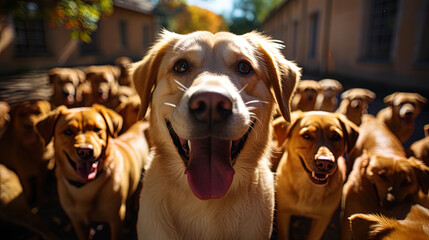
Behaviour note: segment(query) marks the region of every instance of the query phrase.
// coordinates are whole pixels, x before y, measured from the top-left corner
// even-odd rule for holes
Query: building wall
[[[429,89],[429,58],[421,56],[423,51],[427,54],[427,50],[423,50],[427,44],[429,27],[429,2],[418,0],[398,0],[398,6],[394,24],[394,34],[392,38],[392,45],[389,59],[380,60],[368,57],[367,51],[371,17],[371,5],[374,0],[291,0],[285,2],[280,8],[274,11],[266,21],[263,26],[266,33],[284,41],[286,46],[285,54],[288,59],[295,60],[306,72],[317,73],[323,75],[335,75],[344,76],[356,79],[362,79],[383,82],[399,86],[408,84]],[[312,31],[312,17],[318,15],[318,25],[316,53],[312,58],[309,53],[311,47]],[[281,26],[285,26],[285,35],[281,36]],[[294,23],[297,27],[295,34],[293,29]]]
[[[58,66],[82,66],[94,64],[112,64],[115,58],[121,56],[128,56],[137,61],[142,58],[150,44],[155,38],[156,25],[154,16],[124,9],[115,7],[113,14],[101,20],[96,33],[97,37],[93,37],[94,43],[97,47],[97,52],[85,53],[81,49],[79,41],[71,38],[71,32],[63,27],[51,27],[47,21],[44,22],[46,45],[47,50],[45,54],[32,56],[24,56],[17,54],[15,43],[15,37],[16,35],[14,22],[11,17],[0,17],[0,32],[0,74],[5,74],[37,69],[47,69]],[[120,21],[126,25],[125,38],[127,43],[125,47],[121,46],[120,39]],[[144,36],[144,28],[147,36]]]

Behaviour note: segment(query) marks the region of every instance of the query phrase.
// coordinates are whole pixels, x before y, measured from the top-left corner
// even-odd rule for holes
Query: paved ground
[[[10,104],[25,100],[44,99],[48,100],[52,92],[45,72],[31,72],[31,73],[12,76],[0,76],[0,101],[6,101]],[[369,105],[369,114],[376,114],[380,109],[384,107],[383,98],[388,95],[396,91],[411,92],[417,92],[429,99],[429,89],[423,89],[417,90],[411,86],[401,88],[393,87],[383,84],[366,82],[347,79],[337,79],[344,84],[344,90],[357,87],[362,88],[366,88],[376,93],[377,97],[375,101]],[[39,211],[46,223],[64,240],[75,239],[75,236],[70,225],[67,217],[61,209],[59,205],[55,202],[50,205],[41,207]],[[0,231],[5,239],[15,239],[17,240],[40,239],[24,229],[10,225],[4,222],[0,222]],[[429,103],[424,109],[421,115],[417,118],[415,131],[410,140],[403,145],[407,147],[413,142],[424,137],[423,126],[429,123]],[[296,230],[292,239],[303,239],[311,222],[307,219],[297,217],[293,223],[293,228]],[[323,239],[335,240],[339,239],[339,213],[338,211],[332,220],[328,230]],[[96,239],[105,239],[107,235],[104,229],[96,235]],[[319,80],[319,77],[304,76],[303,79],[312,79]],[[129,239],[133,239],[135,235],[131,235]]]

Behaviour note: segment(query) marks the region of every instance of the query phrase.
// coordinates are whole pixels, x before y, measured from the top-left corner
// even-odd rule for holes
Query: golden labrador
[[[100,105],[95,104],[91,108],[76,108],[68,109],[64,107],[60,107],[41,120],[36,125],[39,132],[47,142],[53,137],[55,152],[57,185],[60,204],[70,219],[77,235],[80,240],[89,239],[91,222],[108,222],[112,239],[122,239],[123,222],[125,218],[127,206],[140,182],[141,171],[148,155],[148,146],[144,133],[146,126],[142,123],[133,125],[133,127],[119,137],[115,138],[122,125],[122,118],[115,112]]]
[[[424,240],[429,239],[429,232],[427,226],[429,219],[429,210],[419,205],[413,205],[410,211],[404,220],[398,220],[394,218],[388,218],[382,215],[374,214],[355,214],[350,217],[350,224],[353,234],[354,240],[405,240],[409,239],[420,240]]]
[[[7,167],[16,171],[21,181],[26,198],[30,204],[41,204],[46,200],[45,195],[46,185],[45,183],[48,172],[54,168],[54,150],[52,144],[45,145],[42,140],[36,132],[34,125],[37,119],[48,113],[51,109],[51,104],[47,101],[41,99],[36,101],[26,101],[17,103],[11,106],[10,114],[11,121],[0,142],[0,163],[4,163]]]
[[[320,86],[319,82],[312,80],[303,80],[299,82],[295,92],[292,98],[291,105],[291,110],[294,111],[298,110],[305,111],[310,111],[315,110],[316,99],[317,99],[318,94],[322,92],[321,86]]]
[[[350,155],[350,159],[355,159],[353,168],[343,189],[342,224],[342,239],[346,240],[351,238],[351,234],[348,222],[348,218],[355,213],[379,213],[389,217],[393,217],[404,218],[412,204],[420,201],[419,192],[427,194],[429,186],[429,167],[425,166],[421,161],[413,158],[406,158],[405,150],[400,142],[383,122],[379,121],[374,117],[370,115],[365,115],[362,119],[362,123],[360,127],[360,134],[355,147]]]
[[[407,153],[408,156],[412,156],[417,158],[421,160],[427,165],[429,166],[429,123],[424,126],[425,137],[413,143],[408,150]]]
[[[275,129],[280,129],[284,131],[276,130],[276,137],[279,143],[284,143],[285,153],[280,161],[277,171],[276,182],[276,195],[278,210],[277,217],[278,239],[289,239],[290,222],[292,215],[303,216],[313,219],[306,239],[320,239],[329,223],[335,211],[339,207],[342,191],[342,187],[345,180],[346,168],[344,154],[352,149],[358,137],[358,127],[340,114],[318,111],[300,112],[302,111],[292,112],[292,120],[290,124],[279,121],[274,125]]]
[[[367,114],[368,107],[368,103],[370,103],[374,101],[377,95],[371,91],[367,89],[359,88],[353,88],[346,91],[341,94],[341,98],[342,100],[336,112],[345,115],[347,118],[358,126],[360,125],[362,121],[361,119],[364,114]]]
[[[196,32],[186,35],[181,35],[164,31],[160,38],[142,61],[137,63],[133,76],[134,82],[141,99],[140,119],[145,115],[147,107],[151,104],[149,133],[154,147],[154,158],[144,177],[145,184],[142,190],[138,223],[138,239],[269,239],[271,233],[274,204],[273,176],[269,168],[269,152],[268,144],[270,137],[269,125],[276,100],[284,117],[289,121],[289,103],[290,97],[300,76],[299,68],[294,64],[286,60],[279,51],[279,45],[267,37],[255,32],[238,36],[231,33],[221,32],[214,34],[207,32]]]
[[[426,98],[417,93],[396,92],[389,95],[384,98],[384,102],[387,107],[381,110],[377,114],[377,118],[382,121],[386,123],[389,128],[402,143],[406,142],[410,137],[412,135],[414,130],[415,120],[421,112],[427,101]]]
[[[53,94],[51,100],[52,105],[56,106],[65,105],[70,107],[77,106],[82,103],[83,98],[83,94],[82,90],[79,86],[85,82],[86,78],[85,73],[77,68],[52,68],[48,73],[50,83],[53,87]]]
[[[329,112],[333,112],[336,110],[338,101],[337,99],[337,95],[343,90],[343,88],[342,84],[338,81],[334,79],[323,79],[319,81],[319,83],[322,89],[322,91],[318,94],[315,105],[315,110],[325,111]]]

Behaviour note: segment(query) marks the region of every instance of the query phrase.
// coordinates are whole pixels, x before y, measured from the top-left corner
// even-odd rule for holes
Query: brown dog
[[[427,101],[427,99],[419,94],[415,93],[396,92],[390,95],[389,95],[384,98],[384,102],[387,107],[381,110],[377,114],[377,118],[385,123],[397,137],[403,143],[409,139],[413,132],[414,128],[415,120],[425,105]]]
[[[415,157],[418,159],[422,160],[425,164],[429,166],[429,124],[426,124],[424,127],[425,134],[425,138],[419,140],[413,143],[410,147],[407,152],[407,155],[411,157]]]
[[[322,91],[318,94],[315,105],[315,110],[325,111],[329,112],[333,112],[336,110],[338,101],[337,99],[337,95],[343,90],[343,86],[342,85],[339,81],[332,79],[323,79],[319,81],[319,83],[322,89]]]
[[[118,66],[121,72],[120,76],[118,80],[118,83],[121,85],[132,87],[133,87],[133,83],[129,75],[128,67],[131,65],[132,61],[129,57],[122,56],[124,57],[119,57],[115,59],[115,65]]]
[[[53,94],[51,98],[51,103],[55,106],[65,105],[70,107],[77,106],[82,102],[83,95],[82,90],[79,86],[85,81],[86,77],[84,72],[76,68],[54,68],[49,71],[48,74],[50,81],[50,83],[53,87]]]
[[[429,239],[429,233],[427,227],[429,220],[429,210],[419,205],[414,205],[404,220],[398,220],[394,218],[388,218],[382,215],[372,214],[355,214],[350,217],[350,223],[353,234],[354,240],[408,240],[406,239],[424,240]]]
[[[22,183],[26,199],[32,204],[36,203],[39,204],[45,200],[44,195],[44,191],[46,176],[49,170],[52,170],[54,166],[54,153],[52,144],[45,146],[42,140],[37,134],[34,127],[36,119],[46,114],[50,111],[51,107],[50,102],[41,100],[31,102],[27,101],[18,103],[11,107],[11,123],[0,141],[0,162],[5,164],[7,167],[16,171]]]
[[[123,126],[121,132],[121,133],[124,132],[132,126],[136,122],[138,118],[138,114],[141,106],[141,102],[139,96],[135,95],[128,98],[119,105],[115,110],[117,112],[122,116],[123,120]]]
[[[292,215],[302,216],[312,218],[312,222],[307,239],[320,239],[335,211],[339,207],[342,191],[342,187],[345,180],[346,168],[344,154],[352,149],[358,137],[358,127],[342,115],[320,111],[300,112],[292,112],[292,120],[290,124],[278,121],[274,128],[283,128],[282,135],[276,134],[277,141],[285,144],[285,153],[280,161],[277,171],[277,179],[276,193],[278,209],[277,217],[278,239],[289,239],[289,226]]]
[[[50,240],[58,239],[46,225],[42,221],[38,215],[32,213],[30,206],[28,204],[24,195],[22,186],[18,177],[15,173],[4,165],[0,163],[0,219],[22,226],[40,235],[45,239],[52,239]]]
[[[291,110],[294,111],[298,110],[305,111],[310,111],[315,110],[316,99],[318,95],[318,94],[322,92],[322,89],[319,83],[319,82],[312,80],[303,80],[298,83],[298,84],[297,88],[292,98],[291,105]]]
[[[144,123],[136,124],[127,132],[116,138],[115,137],[120,130],[122,123],[122,118],[115,112],[100,105],[94,105],[90,108],[78,108],[68,109],[62,106],[48,116],[40,120],[36,125],[39,132],[47,142],[53,137],[55,150],[56,172],[60,204],[70,218],[79,240],[88,239],[91,222],[108,222],[112,239],[122,239],[123,221],[125,217],[127,206],[127,200],[131,199],[140,182],[141,171],[148,155],[148,146],[144,134],[145,127]]]
[[[145,185],[142,191],[138,223],[138,239],[269,239],[272,227],[274,200],[273,178],[268,163],[270,133],[269,128],[276,99],[285,119],[289,120],[289,103],[290,97],[300,76],[299,67],[285,59],[279,50],[279,45],[270,39],[255,32],[239,36],[231,33],[221,32],[214,34],[207,32],[196,32],[186,35],[181,35],[164,31],[160,38],[142,61],[137,63],[133,76],[134,82],[142,102],[139,117],[145,116],[147,107],[151,104],[149,134],[153,142],[154,159],[145,174]]]
[[[1,139],[7,128],[9,123],[10,123],[10,114],[9,116],[10,107],[8,103],[3,101],[0,101],[0,139]]]
[[[114,109],[120,104],[119,93],[119,85],[118,80],[120,76],[121,72],[117,67],[109,65],[105,65],[101,66],[91,66],[86,68],[85,70],[87,81],[91,82],[91,93],[89,101],[90,104],[85,104],[88,106],[94,103],[97,103],[103,105],[112,109]]]
[[[367,114],[368,104],[374,101],[377,95],[371,91],[367,89],[359,88],[353,88],[346,91],[341,94],[341,98],[342,100],[336,112],[345,115],[347,118],[358,126],[360,125],[362,121],[361,119],[364,114]]]
[[[408,212],[411,205],[418,201],[420,190],[427,194],[429,186],[429,167],[425,166],[422,162],[413,158],[407,159],[402,145],[384,123],[369,115],[364,115],[362,123],[360,127],[360,134],[354,150],[349,158],[353,159],[357,156],[353,168],[344,187],[343,192],[342,221],[342,239],[350,239],[351,235],[348,222],[348,218],[355,213],[379,213],[391,217],[404,218]]]

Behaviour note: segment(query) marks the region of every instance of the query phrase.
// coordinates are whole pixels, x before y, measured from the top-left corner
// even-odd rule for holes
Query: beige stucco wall
[[[58,66],[82,66],[94,64],[112,64],[115,58],[121,56],[127,56],[137,60],[143,57],[148,48],[143,43],[143,25],[148,26],[149,42],[153,42],[156,29],[154,16],[120,8],[115,8],[113,14],[102,19],[99,23],[97,45],[99,51],[95,54],[81,54],[79,50],[79,44],[77,40],[71,39],[71,32],[62,27],[55,27],[49,26],[49,22],[45,22],[45,33],[47,49],[47,56],[37,56],[28,57],[16,56],[14,44],[14,29],[13,20],[9,17],[0,18],[0,24],[3,28],[0,37],[0,74],[15,73],[13,72],[37,69],[47,69]],[[119,21],[126,21],[127,29],[127,48],[121,48],[119,34]]]
[[[425,43],[421,43],[422,28],[423,22],[429,2],[416,0],[399,1],[399,9],[397,16],[396,34],[393,40],[392,47],[391,60],[386,62],[376,62],[365,59],[365,51],[369,20],[370,0],[291,0],[282,5],[279,9],[273,12],[264,24],[264,29],[267,34],[280,37],[286,44],[285,54],[287,58],[295,60],[305,71],[325,75],[336,75],[345,76],[357,79],[362,79],[383,82],[400,86],[406,84],[429,89],[429,63],[418,63],[419,46]],[[316,57],[312,60],[308,57],[310,22],[310,15],[315,12],[319,12],[319,31]],[[287,47],[293,43],[293,21],[298,21],[297,43],[296,56],[292,55],[292,49]],[[278,33],[281,25],[287,25],[285,37]]]

